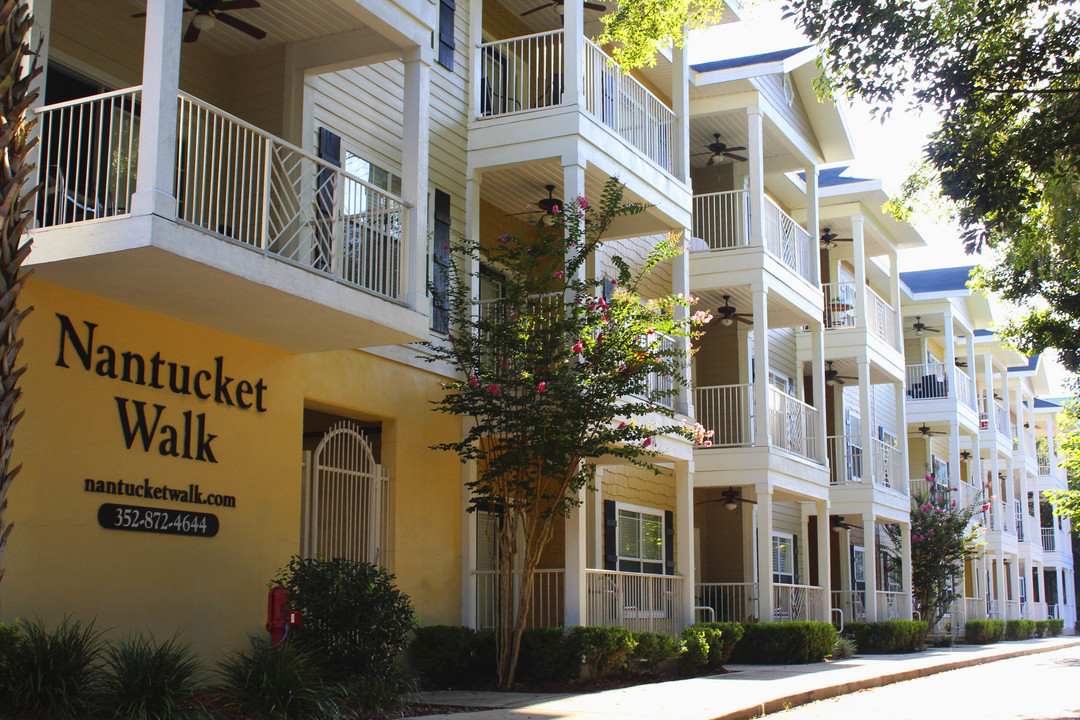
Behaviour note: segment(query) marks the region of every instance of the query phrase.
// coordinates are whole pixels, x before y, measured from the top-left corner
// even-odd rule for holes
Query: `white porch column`
[[[593,552],[590,561],[590,567],[598,569],[604,568],[604,532],[605,524],[603,510],[603,484],[604,466],[597,466],[593,481],[594,491],[587,491],[589,496],[593,498],[593,513],[594,521],[593,544]]]
[[[168,0],[150,0],[147,4],[143,58],[138,160],[136,186],[131,203],[133,214],[153,214],[170,218],[176,215],[176,200],[173,189],[175,180],[179,81],[182,35],[182,15],[185,4]]]
[[[867,622],[877,621],[877,579],[876,574],[877,554],[876,519],[872,513],[863,515],[864,572],[866,588],[866,599],[865,606]]]
[[[1017,439],[1017,445],[1014,447],[1023,453],[1029,452],[1026,446],[1027,438],[1027,434],[1023,426],[1026,421],[1023,400],[1023,380],[1019,378],[1015,392],[1016,416],[1015,438]]]
[[[1010,582],[1013,594],[1013,599],[1016,603],[1016,606],[1019,612],[1020,602],[1020,562],[1018,556],[1010,565]],[[1018,611],[1016,618],[1020,618],[1021,616]]]
[[[772,488],[766,483],[755,485],[757,504],[757,556],[758,578],[758,603],[759,621],[764,622],[772,621],[774,616],[774,598],[772,540]]]
[[[949,487],[954,487],[954,483],[960,476],[960,452],[959,423],[954,419],[949,421],[949,472],[948,483]]]
[[[1047,453],[1050,471],[1051,475],[1055,474],[1057,463],[1057,456],[1055,444],[1056,417],[1048,416],[1046,421],[1047,429]]]
[[[1007,600],[1004,558],[1002,554],[997,554],[991,559],[995,570],[994,574],[995,592],[995,609],[999,615],[999,619],[1006,619],[1006,615]]]
[[[406,225],[407,289],[406,304],[411,308],[426,315],[430,311],[426,283],[428,244],[428,182],[430,123],[430,48],[420,48],[410,57],[405,59],[402,165],[402,198],[410,207]]]
[[[478,244],[480,239],[480,201],[482,177],[481,172],[475,170],[466,178],[465,193],[465,235],[471,241]],[[475,300],[479,299],[480,288],[478,260],[474,257],[464,256],[451,259],[461,264],[461,268],[466,277],[470,278],[470,297]],[[474,322],[479,311],[479,306],[474,303],[472,313]]]
[[[830,563],[831,555],[830,549],[831,535],[831,528],[829,514],[829,500],[815,500],[815,510],[817,518],[817,551],[818,585],[823,589],[821,615],[824,622],[830,622],[832,605],[831,598],[831,567]]]
[[[806,179],[806,206],[807,210],[806,229],[811,235],[812,249],[810,255],[811,275],[813,284],[820,284],[822,275],[820,266],[821,254],[818,249],[818,245],[820,234],[819,185],[819,174],[816,166],[811,165],[804,168]]]
[[[903,473],[903,486],[910,494],[910,479],[909,446],[906,419],[906,392],[902,381],[894,384],[896,422],[898,443],[900,472]]]
[[[910,521],[906,523],[899,523],[901,534],[901,540],[902,586],[904,595],[907,599],[908,610],[909,614],[907,620],[912,617],[911,611],[915,609],[912,597],[913,588],[912,583],[911,535],[911,528]]]
[[[904,350],[904,320],[901,306],[902,302],[901,297],[898,253],[896,249],[890,246],[889,254],[890,270],[890,303],[895,311],[895,316],[897,348],[902,354]],[[925,355],[920,361],[925,361]]]
[[[750,245],[756,247],[763,247],[765,193],[764,184],[763,123],[762,118],[756,107],[748,110],[748,165],[750,220]]]
[[[1002,499],[1001,495],[1000,464],[999,455],[995,444],[990,455],[990,482],[985,501],[990,504],[991,522],[994,530],[1000,532],[1004,530],[1002,515],[1000,511]]]
[[[563,84],[563,103],[567,105],[577,105],[583,97],[584,39],[584,8],[582,3],[571,2],[563,4],[563,51],[564,55],[563,62],[564,73]],[[568,201],[578,195],[564,194],[564,200]]]
[[[675,520],[676,563],[675,574],[684,578],[682,592],[679,596],[682,605],[677,609],[683,625],[692,623],[694,619],[695,592],[694,541],[693,469],[692,461],[676,460],[674,464],[676,497],[674,514]]]
[[[823,343],[824,337],[824,327],[822,322],[814,322],[809,325],[812,342],[812,382],[814,406],[818,411],[817,421],[814,430],[816,434],[815,452],[816,457],[823,460],[827,458],[827,433],[825,364]]]
[[[684,355],[681,365],[681,373],[682,377],[678,383],[677,394],[673,399],[675,409],[682,414],[693,417],[692,367],[690,354],[691,344],[689,337],[676,338]],[[672,292],[677,295],[690,296],[690,259],[689,248],[690,228],[684,228],[680,230],[683,240],[683,251],[672,260]],[[689,316],[690,308],[683,306],[676,306],[674,310],[675,320],[683,320]]]
[[[978,410],[978,386],[976,380],[977,376],[975,362],[974,332],[973,328],[968,328],[966,338],[966,356],[967,366],[970,384],[970,397]]]
[[[769,393],[768,374],[769,366],[767,291],[763,284],[755,282],[752,286],[752,303],[754,338],[754,375],[753,379],[754,401],[754,445],[758,447],[769,447]],[[780,443],[784,439],[776,438],[775,442]]]
[[[587,565],[586,548],[587,519],[583,494],[588,491],[583,487],[576,495],[581,504],[571,510],[569,516],[565,521],[564,576],[565,595],[564,600],[564,626],[587,625],[587,585],[586,572]]]
[[[475,512],[468,512],[471,502],[471,492],[467,484],[476,480],[476,461],[468,461],[462,465],[462,488],[461,509],[462,529],[461,546],[462,560],[461,564],[462,574],[461,578],[462,612],[461,621],[464,626],[476,628],[477,623],[477,586],[475,572],[477,568],[477,551],[476,544],[477,532]]]
[[[586,167],[575,158],[563,157],[563,202],[571,202],[585,195],[585,179]],[[584,279],[586,275],[586,267],[584,263],[578,269],[577,275],[578,279]],[[581,222],[581,218],[577,219],[571,218],[571,222]],[[567,234],[571,233],[571,228],[567,226]],[[567,257],[573,252],[568,250]]]
[[[45,105],[46,79],[48,73],[52,0],[25,0],[33,18],[33,24],[27,40],[29,48],[38,50],[37,65],[41,68],[41,72],[31,84],[31,92],[36,89],[40,93],[27,112],[28,117],[33,115],[35,110]],[[27,155],[27,161],[38,166],[41,147],[38,143]],[[27,141],[32,142],[41,135],[41,124],[39,121],[27,136]],[[29,57],[24,62],[23,70],[29,69]],[[32,174],[29,179],[31,183],[35,182],[36,176]]]
[[[957,375],[955,371],[955,363],[956,359],[955,352],[956,339],[955,326],[951,305],[944,310],[944,342],[946,354],[945,363],[945,375],[947,386],[947,397],[952,398],[958,398],[957,383]]]
[[[997,414],[994,399],[994,392],[992,355],[988,352],[982,356],[983,360],[983,372],[984,394],[985,411],[987,415],[987,428],[997,433]]]
[[[862,482],[872,482],[878,479],[876,475],[881,470],[873,460],[876,455],[873,442],[874,438],[873,430],[875,419],[871,415],[872,411],[870,377],[870,362],[864,357],[857,360],[857,369],[859,396],[860,431],[862,454]]]
[[[690,74],[687,47],[676,47],[672,48],[672,109],[675,115],[672,150],[673,156],[672,172],[682,183],[690,184],[690,171],[689,154],[690,150],[689,135],[690,112],[689,107],[689,96]],[[689,240],[690,234],[686,233],[685,239]]]
[[[1006,422],[1009,423],[1009,428],[998,428],[1011,439],[1016,438],[1015,425],[1012,415],[1012,404],[1009,386],[1009,376],[1007,367],[1002,366],[1000,372],[1002,380],[1002,400]]]
[[[868,325],[867,306],[867,282],[864,219],[861,215],[853,215],[850,219],[852,226],[852,244],[854,256],[855,296],[855,305],[854,312],[858,327],[865,329]]]

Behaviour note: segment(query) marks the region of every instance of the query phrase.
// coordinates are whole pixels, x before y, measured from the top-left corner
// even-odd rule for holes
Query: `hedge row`
[[[928,623],[921,621],[899,620],[863,623],[848,623],[844,625],[844,633],[852,638],[860,652],[873,654],[880,653],[886,654],[909,653],[914,652],[922,646],[928,631]]]
[[[758,623],[745,625],[743,638],[735,647],[734,659],[738,662],[753,664],[798,664],[820,662],[830,655],[836,642],[837,632],[831,623],[794,621],[790,622]]]
[[[968,644],[989,644],[998,642],[1002,639],[1009,640],[1020,640],[1036,637],[1056,637],[1062,633],[1064,628],[1064,619],[1054,619],[1037,621],[1016,619],[1007,621],[999,620],[970,620],[965,625],[965,639]]]
[[[988,644],[995,643],[1002,639],[1005,631],[1005,621],[1001,620],[976,619],[965,622],[965,639],[968,644]]]

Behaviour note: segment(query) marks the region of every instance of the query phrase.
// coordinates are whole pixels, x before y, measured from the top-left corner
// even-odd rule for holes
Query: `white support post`
[[[952,399],[958,398],[957,377],[955,370],[956,357],[955,353],[956,339],[954,317],[950,306],[944,312],[944,341],[946,354],[945,363],[945,375],[947,386],[947,396]]]
[[[974,329],[970,327],[967,331],[966,342],[966,359],[969,377],[970,387],[970,397],[978,410],[978,398],[975,365]]]
[[[855,215],[850,218],[852,226],[852,242],[854,257],[855,291],[855,306],[854,310],[857,326],[864,329],[868,327],[867,302],[867,278],[865,245],[864,218],[860,215]]]
[[[877,565],[877,554],[876,519],[871,512],[863,515],[864,547],[864,573],[866,589],[866,596],[865,609],[867,622],[877,621],[877,579],[876,575]]]
[[[407,258],[406,303],[410,308],[425,315],[429,312],[426,278],[428,249],[428,184],[430,125],[430,83],[431,49],[421,47],[413,56],[405,60],[402,166],[402,198],[410,208],[407,216],[405,245]]]
[[[754,247],[764,247],[764,215],[765,201],[764,178],[763,123],[762,117],[756,107],[748,110],[748,147],[747,152],[749,169],[750,239],[750,245]]]
[[[471,491],[467,484],[476,480],[476,461],[468,461],[462,465],[462,487],[461,510],[462,533],[461,544],[462,560],[461,564],[462,574],[461,578],[462,612],[461,621],[464,626],[476,628],[477,623],[477,585],[475,572],[477,568],[477,551],[476,540],[477,536],[476,513],[467,511],[471,504]]]
[[[890,247],[889,255],[890,267],[890,303],[895,311],[896,334],[898,349],[902,354],[904,351],[904,320],[901,308],[901,297],[898,253],[895,248]],[[920,362],[926,360],[924,356]]]
[[[572,2],[563,4],[563,51],[564,55],[563,62],[564,73],[563,84],[563,104],[574,106],[583,100],[584,82],[584,75],[582,71],[584,67],[584,8],[582,3]],[[563,196],[567,201],[574,196],[568,192]]]
[[[875,420],[872,416],[870,376],[870,361],[864,358],[859,358],[857,364],[857,370],[859,397],[860,431],[862,454],[862,471],[864,483],[868,480],[872,483],[880,479],[874,475],[882,471],[876,462],[870,462],[875,455],[874,450],[873,424]]]
[[[578,492],[579,505],[571,510],[565,522],[564,575],[565,590],[564,605],[564,623],[566,627],[587,624],[587,609],[586,546],[587,520],[584,508],[584,488]]]
[[[469,67],[468,90],[466,115],[468,119],[478,118],[481,114],[481,95],[483,56],[481,46],[483,39],[483,10],[484,4],[482,0],[475,0],[469,3]]]
[[[694,521],[693,488],[692,484],[693,470],[692,461],[677,460],[674,467],[676,496],[675,501],[676,568],[675,574],[683,577],[683,592],[680,594],[682,605],[677,611],[683,620],[682,625],[688,625],[694,621],[694,584],[695,580],[694,555]]]
[[[818,584],[822,589],[823,605],[821,609],[821,616],[825,622],[831,621],[831,590],[831,568],[830,564],[831,554],[830,550],[831,534],[831,526],[829,516],[829,500],[815,500],[815,510],[817,518],[817,550]]]
[[[571,202],[579,197],[583,197],[585,193],[585,178],[586,168],[577,161],[579,160],[563,157],[563,193],[564,202]],[[578,270],[578,280],[585,279],[586,266],[582,265]],[[583,221],[579,218],[571,218],[570,222],[579,224]],[[568,223],[566,230],[568,237],[572,231]],[[567,257],[573,254],[573,250],[568,250]],[[568,282],[572,279],[567,277]],[[569,15],[569,9],[566,14]]]
[[[590,567],[600,569],[604,568],[604,532],[605,524],[603,512],[603,484],[604,466],[598,466],[595,471],[593,483],[595,490],[588,493],[593,499],[594,526],[593,545],[593,554],[590,560]]]
[[[1012,413],[1012,403],[1009,385],[1010,385],[1009,373],[1006,367],[1002,365],[1001,369],[1002,387],[1002,400],[1004,407],[1006,421],[1009,425],[1006,433],[1011,442],[1017,435]],[[1010,453],[1012,449],[1010,446]]]
[[[752,303],[754,338],[754,367],[755,375],[753,379],[754,399],[754,445],[758,447],[769,447],[769,385],[768,380],[769,362],[767,292],[762,284],[755,282],[752,286]],[[781,442],[781,438],[775,438],[775,442]]]
[[[693,406],[691,350],[691,342],[689,337],[676,338],[683,355],[680,371],[682,377],[678,383],[678,393],[674,399],[676,411],[693,418]],[[681,228],[683,251],[672,260],[672,292],[677,295],[690,296],[690,269],[689,240],[691,236],[691,228]],[[689,317],[689,307],[678,305],[674,309],[675,320],[680,321]]]
[[[147,7],[143,56],[139,143],[136,185],[131,204],[133,214],[144,215],[153,214],[168,218],[174,218],[178,209],[174,189],[176,162],[179,81],[181,51],[183,3],[166,0],[149,0]]]
[[[903,382],[894,383],[896,422],[896,427],[900,430],[897,434],[899,449],[901,471],[905,476],[910,475],[909,448],[908,433],[903,431],[906,427],[906,394]],[[904,477],[903,483],[910,493],[909,477]]]
[[[757,504],[757,524],[758,608],[761,622],[771,622],[774,618],[774,596],[772,542],[772,488],[766,483],[755,485]]]
[[[993,559],[993,563],[995,570],[995,590],[996,610],[1000,615],[1000,619],[1006,619],[1007,600],[1004,556],[998,553]]]
[[[39,95],[27,111],[27,117],[32,117],[36,108],[44,107],[49,60],[52,0],[25,0],[33,18],[33,24],[28,39],[28,47],[38,51],[37,63],[41,71],[37,78],[31,83],[30,92],[37,91]],[[27,162],[38,166],[41,147],[39,142],[27,153]],[[41,122],[35,124],[27,136],[26,141],[29,144],[40,138]],[[24,71],[29,70],[30,58],[25,58],[23,66]],[[31,174],[30,182],[34,183],[34,176]],[[41,222],[40,217],[37,222]]]
[[[1004,531],[1003,520],[1000,510],[1001,502],[1005,499],[1001,497],[1001,482],[999,476],[1001,472],[999,454],[995,445],[991,454],[990,463],[990,469],[991,473],[990,482],[990,487],[987,493],[987,502],[991,505],[990,509],[993,527],[998,532]]]
[[[997,426],[998,422],[994,396],[994,378],[992,356],[988,351],[983,357],[983,371],[984,397],[985,411],[987,415],[987,429],[997,432],[998,428]]]
[[[827,412],[824,348],[824,327],[822,322],[811,322],[810,328],[812,351],[812,382],[814,406],[818,411],[817,420],[815,429],[816,437],[815,450],[817,459],[827,459]]]
[[[672,107],[675,117],[675,123],[673,131],[673,175],[685,184],[690,185],[689,142],[689,128],[690,122],[689,99],[690,74],[688,58],[688,48],[675,46],[672,50]],[[690,236],[688,232],[685,237],[688,241]]]
[[[949,474],[948,483],[949,487],[954,487],[953,483],[959,477],[960,459],[959,423],[954,419],[949,422]]]
[[[914,608],[913,598],[912,573],[911,544],[911,527],[910,522],[906,523],[900,523],[901,539],[901,546],[902,580],[904,596],[907,598],[908,610],[908,620],[912,617],[911,612]]]
[[[818,250],[818,239],[820,235],[819,184],[818,170],[816,166],[811,165],[804,168],[806,179],[806,206],[807,210],[806,229],[811,234],[811,243],[812,249],[810,254],[812,282],[816,285],[820,284],[822,275],[820,266],[821,254]]]

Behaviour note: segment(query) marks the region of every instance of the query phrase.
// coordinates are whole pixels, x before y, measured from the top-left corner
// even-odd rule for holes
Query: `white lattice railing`
[[[1006,613],[1005,620],[1021,619],[1021,604],[1019,600],[1009,600],[1005,602]]]
[[[824,589],[818,586],[802,585],[782,583],[774,583],[774,620],[824,621],[829,618],[822,618],[822,603],[824,596]]]
[[[800,226],[769,197],[765,197],[762,230],[766,248],[782,262],[812,284],[817,282],[812,262],[812,253],[817,251],[816,239]]]
[[[810,459],[820,460],[816,439],[817,418],[819,410],[774,387],[770,387],[768,408],[769,412],[769,435],[771,444]]]
[[[867,286],[867,328],[870,333],[880,338],[885,344],[895,349],[900,349],[899,338],[897,334],[897,319],[896,310],[873,290]]]
[[[691,250],[720,250],[748,246],[750,241],[749,214],[749,192],[745,190],[735,190],[693,196],[692,234],[693,238],[703,241],[705,246],[691,244]]]
[[[682,616],[682,595],[685,583],[684,578],[677,576],[644,574],[586,569],[587,597],[587,624],[593,626],[614,626],[636,631],[663,632],[675,636],[681,632],[685,622]]]
[[[876,609],[878,621],[906,619],[911,619],[911,597],[905,593],[892,591],[876,591]]]
[[[330,276],[377,295],[396,300],[404,298],[402,244],[407,208],[401,199],[183,92],[178,98],[175,192],[177,219],[263,253]],[[128,213],[138,164],[139,87],[42,108],[41,180],[44,186],[40,224],[44,227]]]
[[[844,623],[857,622],[862,622],[866,621],[865,598],[866,593],[863,591],[845,591],[835,590],[831,593],[832,599],[832,607],[843,611]]]
[[[758,601],[758,583],[696,583],[695,588],[695,606],[699,608],[712,608],[712,618],[701,615],[697,619],[712,619],[723,622],[754,622],[759,618]]]
[[[713,430],[712,447],[752,447],[754,439],[753,435],[754,389],[750,384],[697,387],[694,391],[694,407],[697,420],[708,430]]]
[[[837,329],[858,327],[858,320],[856,310],[856,286],[854,282],[833,282],[822,285],[825,311],[824,324],[826,329]]]
[[[528,627],[554,627],[563,625],[564,617],[564,583],[565,573],[563,569],[536,569],[534,573],[528,617],[526,622]],[[473,572],[476,585],[476,628],[495,628],[498,624],[500,602],[499,574],[497,570],[487,570]],[[522,572],[514,572],[511,611],[515,612],[520,599]]]

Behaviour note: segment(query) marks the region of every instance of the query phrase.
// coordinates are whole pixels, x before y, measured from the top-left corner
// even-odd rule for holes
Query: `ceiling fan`
[[[538,212],[543,212],[540,222],[546,226],[551,226],[554,222],[556,212],[563,207],[563,200],[553,196],[556,186],[553,184],[548,184],[544,186],[549,196],[535,202],[535,208],[521,212],[508,214],[507,217],[519,215],[523,215],[534,214]]]
[[[838,236],[838,234],[832,232],[830,227],[825,227],[820,238],[820,246],[823,248],[832,248],[837,247],[837,242],[849,242],[853,241],[853,238],[842,238]]]
[[[523,17],[550,7],[556,7],[559,14],[562,15],[562,10],[565,0],[553,0],[519,14]],[[586,9],[601,12],[606,12],[606,6],[598,3],[585,1],[582,6]]]
[[[972,455],[971,451],[965,450],[960,453],[960,458],[966,461],[971,459]]]
[[[195,11],[195,14],[188,26],[183,38],[184,43],[193,43],[197,41],[201,32],[213,28],[217,21],[234,28],[256,39],[260,40],[266,37],[266,32],[252,25],[225,13],[225,11],[232,11],[248,9],[256,9],[262,6],[257,0],[186,0],[188,6],[183,12]],[[132,14],[132,18],[145,17],[146,12]]]
[[[922,334],[924,332],[940,332],[940,329],[931,327],[921,322],[921,316],[916,316],[916,321],[912,326],[917,336]]]
[[[738,152],[745,151],[747,148],[743,146],[731,147],[720,141],[721,133],[714,133],[714,142],[708,144],[704,146],[710,152],[704,153],[698,153],[691,156],[694,157],[705,155],[710,155],[709,159],[706,163],[706,167],[714,164],[718,158],[728,158],[742,162],[747,162],[747,158],[736,154]]]
[[[850,523],[844,522],[844,517],[839,515],[830,515],[830,526],[833,531],[839,533],[845,530],[853,530],[858,528],[858,526]]]
[[[918,432],[924,437],[930,437],[936,435],[945,435],[949,433],[943,431],[938,431],[932,430],[928,425],[924,424],[917,428]]]
[[[725,326],[730,326],[736,321],[751,325],[753,324],[751,319],[752,313],[738,313],[735,307],[729,304],[730,295],[723,295],[725,305],[717,309],[716,314],[721,324]]]
[[[846,380],[857,380],[857,377],[841,375],[839,370],[836,370],[832,368],[833,361],[827,361],[828,366],[825,373],[826,384],[831,385],[844,385]]]
[[[723,491],[720,498],[698,502],[696,505],[712,503],[723,503],[724,508],[734,511],[740,503],[757,504],[756,501],[743,498],[739,489],[731,487]]]

